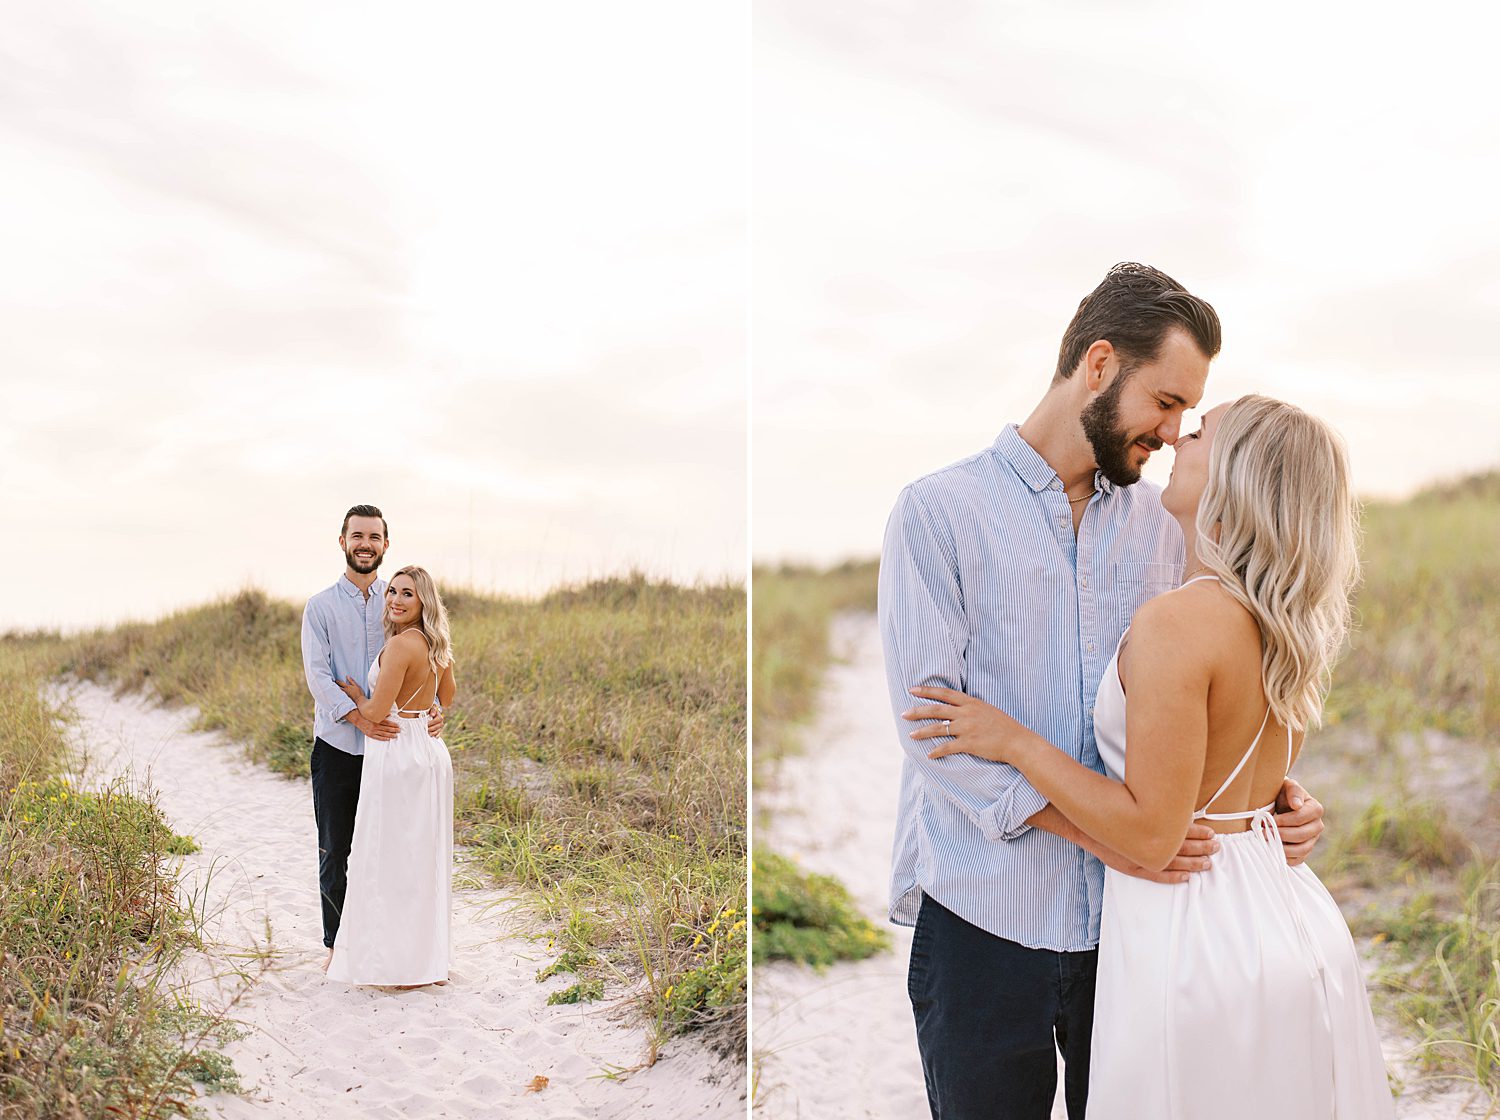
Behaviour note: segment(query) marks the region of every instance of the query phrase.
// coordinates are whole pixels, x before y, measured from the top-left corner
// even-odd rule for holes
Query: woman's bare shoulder
[[[424,636],[418,631],[414,629],[405,631],[392,637],[387,643],[387,648],[395,654],[405,660],[415,660],[426,656],[427,644]]]
[[[1235,638],[1259,643],[1259,629],[1248,610],[1214,580],[1202,580],[1154,597],[1140,607],[1132,620],[1131,641],[1144,640],[1154,645],[1158,643],[1178,647],[1185,653],[1201,656],[1212,650],[1222,649]]]

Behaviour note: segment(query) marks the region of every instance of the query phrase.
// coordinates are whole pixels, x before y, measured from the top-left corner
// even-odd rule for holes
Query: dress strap
[[[406,707],[426,686],[426,678],[424,678],[417,688],[409,695],[406,701],[401,704],[398,710],[402,712],[417,711]]]
[[[1206,574],[1189,579],[1180,585],[1180,587],[1186,587],[1192,583],[1210,579],[1221,583],[1218,576],[1211,574]]]
[[[1231,819],[1243,819],[1253,816],[1255,811],[1230,814],[1212,814],[1207,811],[1216,800],[1222,796],[1242,771],[1254,754],[1268,722],[1271,709],[1268,704],[1261,726],[1249,747],[1236,766],[1214,794],[1208,800],[1203,807],[1193,814],[1193,820],[1206,819],[1224,820]]]
[[[398,712],[406,713],[413,712],[420,715],[420,712],[405,707],[426,687],[426,677],[422,681],[418,686],[398,708]],[[425,635],[418,627],[413,627],[409,630],[414,630],[423,641],[425,646],[427,644]],[[403,634],[409,631],[402,631]],[[436,677],[436,672],[432,674]]]

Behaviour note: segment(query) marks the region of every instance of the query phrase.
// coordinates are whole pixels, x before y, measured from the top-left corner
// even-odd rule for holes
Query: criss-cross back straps
[[[415,711],[405,707],[426,687],[426,678],[424,677],[422,681],[418,686],[398,708],[398,712],[413,714],[421,714],[419,710]],[[425,647],[426,641],[425,635],[419,630],[415,630],[419,637],[422,637]],[[433,676],[437,676],[434,671]]]
[[[410,694],[406,702],[405,700],[397,710],[404,713],[418,713],[422,710],[407,709],[406,705],[410,703],[425,687],[426,683],[426,678],[424,678],[417,688]]]
[[[1249,819],[1274,807],[1274,803],[1258,809],[1232,813],[1208,813],[1209,807],[1225,793],[1254,755],[1269,720],[1271,709],[1269,703],[1262,723],[1253,741],[1234,769],[1202,808],[1195,811],[1192,819],[1229,820]],[[1291,770],[1293,743],[1292,729],[1287,727],[1287,758],[1284,776]],[[1186,581],[1182,586],[1205,579],[1211,579],[1220,582],[1217,576],[1209,574]]]

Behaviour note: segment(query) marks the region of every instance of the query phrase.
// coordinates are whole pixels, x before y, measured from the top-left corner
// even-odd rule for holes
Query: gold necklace
[[[1184,584],[1195,575],[1200,572],[1206,571],[1208,567],[1207,565],[1201,565],[1186,574],[1183,578],[1183,582]]]
[[[1098,492],[1096,487],[1095,489],[1077,498],[1069,498],[1068,500],[1070,505],[1085,501]]]

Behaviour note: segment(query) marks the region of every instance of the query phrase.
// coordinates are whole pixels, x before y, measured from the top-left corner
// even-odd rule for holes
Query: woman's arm
[[[912,689],[914,695],[947,702],[914,709],[906,718],[950,721],[951,731],[932,722],[912,733],[914,739],[954,736],[931,752],[932,758],[966,752],[1012,764],[1073,823],[1102,844],[1153,872],[1165,869],[1179,852],[1189,827],[1206,755],[1208,694],[1211,675],[1212,638],[1177,595],[1150,600],[1136,615],[1128,649],[1130,701],[1127,705],[1127,769],[1123,785],[1089,769],[996,708],[948,689]]]
[[[437,700],[445,709],[450,706],[456,693],[456,686],[452,663],[451,662],[441,670],[436,692]]]
[[[1191,824],[1180,849],[1163,869],[1149,869],[1092,837],[1062,813],[1055,804],[1050,802],[1027,822],[1032,826],[1053,833],[1089,852],[1110,868],[1133,877],[1161,883],[1179,883],[1188,881],[1193,874],[1206,870],[1211,866],[1211,857],[1220,848],[1214,831],[1202,821]]]

